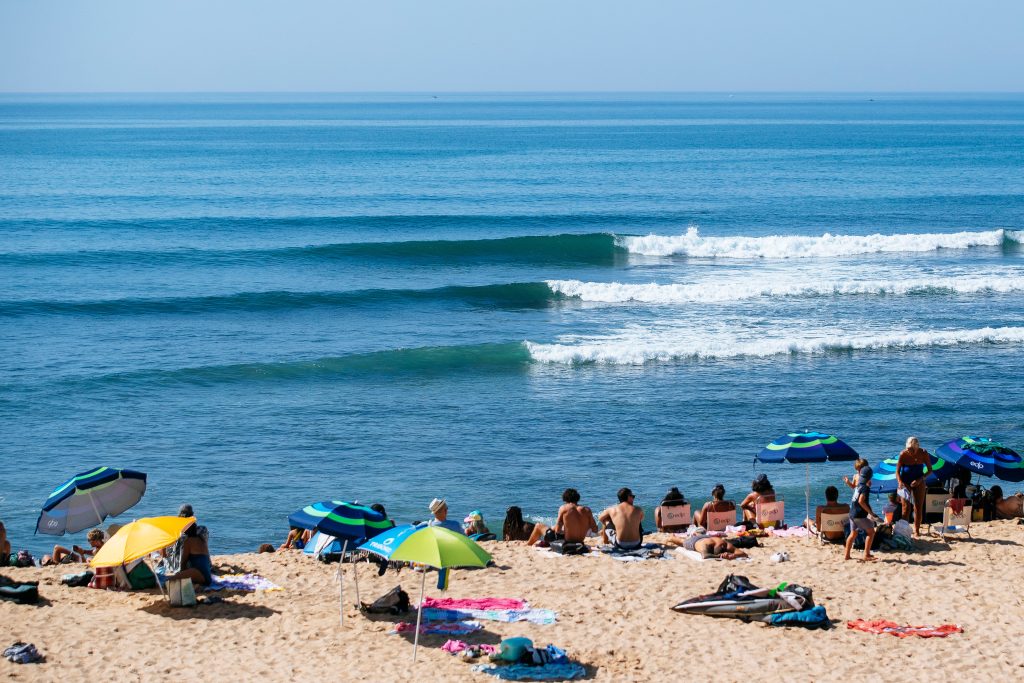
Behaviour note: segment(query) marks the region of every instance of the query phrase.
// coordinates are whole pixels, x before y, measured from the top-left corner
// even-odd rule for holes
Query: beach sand
[[[1024,528],[1011,521],[973,525],[974,540],[922,540],[923,549],[912,553],[879,553],[881,562],[842,562],[841,548],[801,539],[763,539],[764,547],[751,550],[752,562],[673,560],[623,563],[604,556],[552,557],[519,543],[484,543],[499,567],[453,572],[448,597],[517,597],[558,612],[558,624],[548,625],[489,623],[466,641],[497,643],[504,637],[525,635],[539,645],[555,643],[587,666],[594,681],[697,680],[906,680],[911,677],[984,679],[1024,673],[1024,651],[1018,646],[1024,618],[1019,586],[1024,580]],[[39,581],[45,606],[21,606],[0,600],[0,647],[18,640],[33,642],[48,658],[43,665],[17,665],[0,660],[0,678],[19,680],[196,680],[487,681],[493,678],[471,671],[469,664],[440,650],[445,636],[422,636],[418,664],[411,665],[411,635],[388,635],[393,617],[364,617],[351,607],[351,569],[346,565],[346,624],[339,628],[335,566],[318,563],[297,552],[216,556],[217,573],[256,572],[285,587],[281,592],[221,593],[227,602],[193,609],[171,608],[155,593],[123,593],[60,586],[59,576],[73,567],[3,570],[6,577]],[[681,600],[713,591],[728,572],[741,574],[762,587],[788,581],[813,587],[816,602],[825,606],[838,627],[828,632],[778,628],[673,612],[669,608]],[[848,630],[846,620],[887,619],[904,624],[959,623],[965,632],[943,639],[897,638]],[[375,598],[399,583],[417,600],[421,575],[408,570],[377,578],[374,565],[360,564],[360,588],[364,600]],[[785,549],[792,560],[774,565],[768,556]],[[427,576],[427,595],[439,596],[432,573]]]

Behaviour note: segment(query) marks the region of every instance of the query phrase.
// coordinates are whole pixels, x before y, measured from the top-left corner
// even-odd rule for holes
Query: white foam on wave
[[[811,283],[806,280],[756,281],[751,279],[682,284],[587,282],[576,280],[550,280],[545,282],[553,293],[590,302],[670,304],[737,301],[761,298],[859,295],[898,296],[920,294],[971,294],[1024,292],[1024,275],[1004,275],[993,274],[967,274],[949,277],[919,277],[899,281],[889,280],[826,280]]]
[[[918,349],[985,344],[1024,344],[1024,327],[987,327],[979,329],[916,331],[864,335],[796,330],[793,335],[741,340],[731,335],[719,334],[707,336],[636,329],[625,330],[617,335],[569,344],[541,344],[528,341],[524,342],[532,358],[537,362],[563,364],[596,363],[614,365],[638,365],[661,361],[748,358],[763,358],[786,355],[819,355],[840,351]]]
[[[760,258],[782,259],[838,257],[877,253],[904,252],[925,252],[943,249],[966,249],[985,246],[991,247],[1003,245],[1004,239],[1019,242],[1024,241],[1024,232],[1001,229],[971,232],[851,235],[792,236],[780,235],[757,237],[732,236],[724,237],[706,237],[701,235],[698,228],[690,227],[684,235],[668,236],[651,234],[646,236],[623,236],[618,238],[620,246],[635,254],[653,256],[685,256],[699,258],[755,259]]]

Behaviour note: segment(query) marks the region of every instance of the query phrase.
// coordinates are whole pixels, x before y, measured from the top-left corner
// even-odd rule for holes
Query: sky
[[[229,92],[722,91],[1024,91],[1024,1],[899,0],[844,2],[821,0],[618,0],[363,0],[173,0],[0,0],[0,92]]]

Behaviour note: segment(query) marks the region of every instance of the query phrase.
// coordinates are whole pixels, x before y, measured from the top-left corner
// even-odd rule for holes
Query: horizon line
[[[538,90],[520,89],[498,90],[436,90],[0,90],[0,95],[213,95],[217,94],[244,95],[464,95],[541,94],[641,94],[692,95],[696,94],[725,95],[803,94],[808,95],[886,95],[925,95],[932,94],[955,95],[964,94],[1019,95],[1024,94],[1024,90],[899,90],[891,89],[869,90],[748,90],[742,89],[688,90],[612,89],[602,90],[580,89],[542,89]]]

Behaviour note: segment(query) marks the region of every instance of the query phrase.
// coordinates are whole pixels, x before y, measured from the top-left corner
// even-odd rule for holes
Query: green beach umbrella
[[[401,561],[423,564],[439,569],[463,567],[486,567],[492,557],[474,541],[464,535],[439,526],[428,526],[416,528],[401,526],[377,535],[362,545],[357,549],[376,554],[390,561]],[[421,594],[419,603],[414,641],[413,660],[415,664],[421,623],[426,573],[424,570],[421,579]]]

